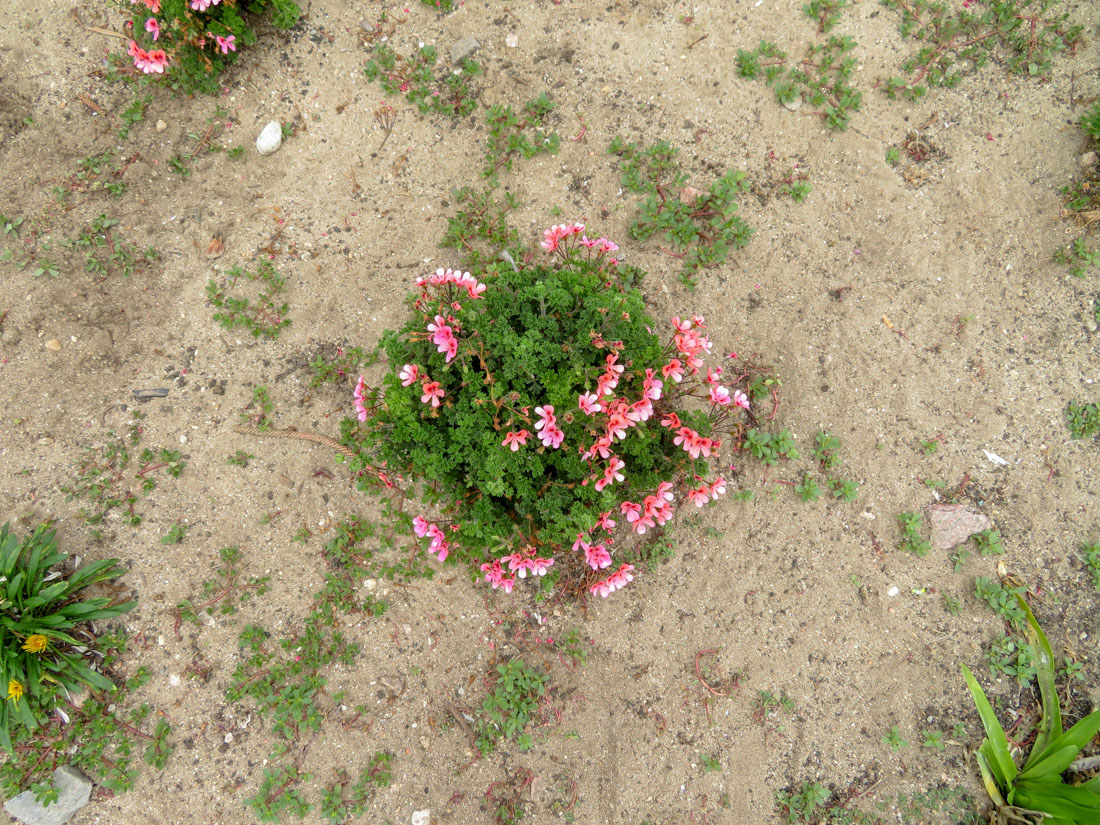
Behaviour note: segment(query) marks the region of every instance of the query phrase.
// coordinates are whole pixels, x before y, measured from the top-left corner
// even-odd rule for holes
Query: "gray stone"
[[[1087,170],[1096,166],[1098,162],[1098,155],[1096,151],[1090,151],[1080,155],[1080,163],[1082,167]]]
[[[267,155],[273,153],[281,146],[282,138],[282,129],[281,124],[277,121],[272,121],[267,123],[256,140],[256,145],[257,149],[261,155]]]
[[[478,49],[480,44],[473,36],[467,35],[458,40],[451,48],[450,52],[450,56],[452,63],[457,64],[471,55],[474,51]]]
[[[54,784],[58,791],[58,800],[49,806],[44,807],[36,801],[33,792],[28,790],[6,802],[3,807],[9,815],[29,825],[62,825],[70,819],[74,813],[88,803],[93,784],[77,770],[69,766],[62,766],[54,771],[53,778]]]

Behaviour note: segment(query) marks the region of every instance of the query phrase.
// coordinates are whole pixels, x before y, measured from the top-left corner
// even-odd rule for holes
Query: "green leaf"
[[[990,798],[998,808],[1006,806],[1005,800],[1001,793],[993,774],[989,761],[980,749],[976,754],[976,758],[985,787]]]
[[[983,690],[965,664],[961,664],[961,668],[987,735],[990,747],[987,756],[990,760],[990,766],[1002,787],[1010,788],[1017,775],[1017,769],[1008,747],[1007,738]]]
[[[1059,777],[1077,757],[1080,750],[1072,745],[1067,745],[1059,749],[1052,751],[1042,758],[1035,761],[1028,767],[1024,768],[1018,775],[1017,782],[1025,780],[1039,780],[1052,776]]]
[[[1091,824],[1096,822],[1100,813],[1100,795],[1093,793],[1086,789],[1067,785],[1059,781],[1055,782],[1046,781],[1040,784],[1027,783],[1016,788],[1014,803],[1023,807],[1048,813],[1055,817],[1063,817],[1078,822]]]
[[[1074,746],[1078,752],[1100,731],[1100,710],[1094,712],[1080,720],[1066,732],[1051,742],[1044,751],[1035,758],[1036,763],[1045,760],[1050,754],[1059,751],[1067,746]]]
[[[1017,592],[1016,599],[1026,616],[1028,625],[1027,632],[1029,641],[1037,654],[1037,679],[1040,688],[1042,709],[1036,741],[1024,765],[1025,772],[1032,766],[1054,738],[1062,735],[1062,723],[1058,696],[1054,681],[1054,656],[1049,643],[1025,599]]]

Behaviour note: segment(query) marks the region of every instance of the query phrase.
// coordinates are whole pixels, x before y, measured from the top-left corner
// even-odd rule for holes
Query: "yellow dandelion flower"
[[[22,646],[23,650],[33,653],[41,653],[48,647],[48,638],[42,634],[32,634],[26,640]]]
[[[18,681],[13,679],[8,682],[8,699],[16,702],[23,696],[24,690],[24,686]]]

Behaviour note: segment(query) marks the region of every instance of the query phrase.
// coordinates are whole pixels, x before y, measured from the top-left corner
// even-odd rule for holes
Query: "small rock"
[[[62,350],[62,345],[60,341],[56,338],[51,338],[45,342],[45,348],[51,351],[56,352]]]
[[[166,130],[167,126],[166,122],[160,119],[158,119],[155,124],[155,128],[157,132],[162,132]]]
[[[887,596],[891,597],[895,597],[899,594],[900,590],[898,586],[891,586],[887,591]]]
[[[181,682],[181,677],[177,674],[169,674],[169,684],[172,686],[178,686]]]
[[[281,124],[277,121],[272,121],[267,123],[256,140],[256,145],[257,149],[261,155],[267,155],[273,153],[281,146],[282,138],[282,129]]]
[[[364,581],[363,585],[366,590],[370,591],[375,589],[377,585],[377,580],[373,578],[369,578]]]
[[[1083,169],[1090,169],[1098,164],[1098,155],[1096,151],[1090,151],[1080,155],[1080,164]]]
[[[1096,321],[1090,319],[1085,324],[1086,328],[1089,332],[1094,333],[1098,331],[1098,325]]]
[[[933,505],[930,509],[930,518],[932,529],[932,544],[936,550],[948,550],[966,541],[971,535],[990,528],[992,523],[987,515],[970,512],[964,505],[958,504]]]
[[[793,100],[783,102],[782,106],[791,111],[798,111],[801,107],[803,103],[801,95]]]
[[[479,42],[472,35],[467,35],[458,40],[451,48],[450,53],[451,63],[458,64],[479,48]]]
[[[54,438],[47,436],[43,436],[37,440],[38,445],[48,446],[54,444]]]
[[[508,48],[516,48],[518,45],[518,36],[514,33],[507,34],[505,39],[505,43]]]
[[[58,792],[58,799],[47,807],[40,804],[35,800],[33,791],[25,791],[5,803],[4,808],[8,814],[30,825],[62,825],[70,819],[74,813],[88,803],[93,784],[77,770],[69,766],[63,766],[56,769],[53,774],[53,782]]]
[[[411,825],[430,825],[431,821],[430,813],[430,809],[423,809],[425,810],[414,811],[411,818]]]
[[[215,619],[208,610],[201,610],[196,615],[200,622],[209,627],[213,627],[217,624]]]
[[[694,187],[688,186],[682,188],[679,194],[679,199],[687,206],[693,206],[703,193],[702,191]]]
[[[405,685],[404,681],[401,677],[391,676],[383,676],[379,678],[379,683],[388,690],[394,697],[398,696],[403,692]]]
[[[9,346],[13,346],[19,343],[21,336],[19,330],[14,327],[8,327],[3,330],[2,334],[0,334],[0,343]]]

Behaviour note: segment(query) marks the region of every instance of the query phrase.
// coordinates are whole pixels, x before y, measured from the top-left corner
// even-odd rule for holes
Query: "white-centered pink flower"
[[[399,373],[399,377],[403,386],[410,386],[418,381],[421,376],[419,365],[409,364],[404,364]]]

